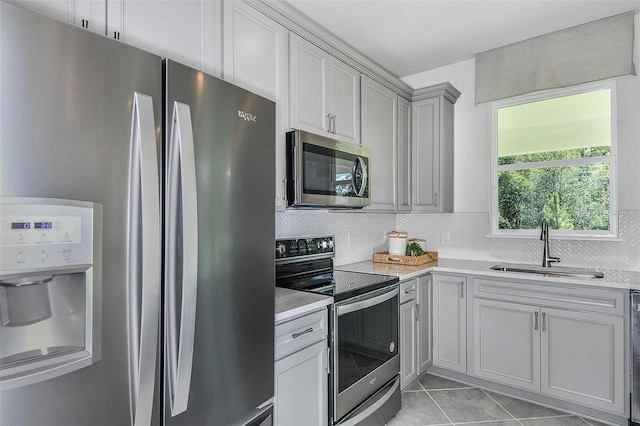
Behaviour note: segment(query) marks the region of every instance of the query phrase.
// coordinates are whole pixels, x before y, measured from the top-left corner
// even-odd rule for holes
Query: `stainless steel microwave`
[[[370,205],[370,150],[364,147],[335,140],[298,130],[287,132],[287,178],[286,183],[287,205],[291,207],[312,208],[361,208]]]

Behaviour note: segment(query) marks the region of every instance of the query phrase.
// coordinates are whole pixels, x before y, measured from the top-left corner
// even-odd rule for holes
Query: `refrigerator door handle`
[[[135,92],[133,108],[130,161],[128,221],[129,237],[127,259],[127,292],[129,359],[130,407],[133,425],[147,425],[151,423],[156,370],[160,297],[161,261],[160,191],[153,102],[152,97]]]
[[[191,379],[195,331],[198,261],[198,228],[195,162],[193,135],[190,106],[174,101],[173,108],[173,119],[168,163],[167,226],[166,296],[167,322],[166,330],[167,356],[169,371],[169,385],[171,412],[173,417],[187,410]]]

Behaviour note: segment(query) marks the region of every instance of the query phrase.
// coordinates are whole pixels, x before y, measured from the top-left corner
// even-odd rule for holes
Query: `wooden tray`
[[[412,266],[416,266],[424,264],[438,260],[438,252],[434,251],[427,251],[424,255],[416,256],[399,256],[391,255],[387,252],[373,253],[373,262],[379,263],[394,264]]]

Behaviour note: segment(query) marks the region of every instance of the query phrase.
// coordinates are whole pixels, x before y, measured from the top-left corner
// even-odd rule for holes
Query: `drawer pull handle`
[[[295,339],[303,335],[313,332],[315,330],[311,327],[304,330],[304,331],[292,334],[292,337]]]
[[[535,319],[534,330],[536,330],[537,331],[539,327],[538,326],[538,320],[539,314],[540,313],[536,312],[534,314]]]
[[[413,287],[409,289],[405,289],[404,292],[406,294],[413,293],[417,292],[416,291],[415,287]]]

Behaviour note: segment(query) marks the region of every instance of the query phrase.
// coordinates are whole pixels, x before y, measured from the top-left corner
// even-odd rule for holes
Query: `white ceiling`
[[[640,0],[371,0],[285,0],[292,6],[397,76],[402,77],[472,58],[477,53],[562,29],[632,10],[640,14]]]

